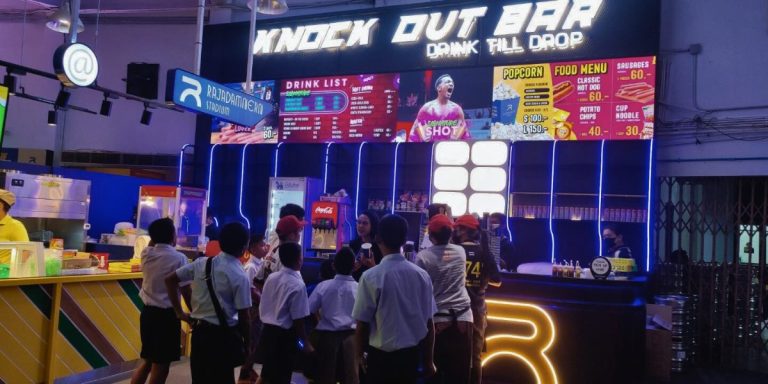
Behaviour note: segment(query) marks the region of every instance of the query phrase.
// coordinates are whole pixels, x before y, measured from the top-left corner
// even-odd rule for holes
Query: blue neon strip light
[[[212,176],[212,172],[214,160],[214,156],[213,158],[215,148],[220,144],[217,143],[212,146],[210,150],[209,157],[209,163],[208,182],[207,195],[208,193],[207,200],[207,206],[210,207],[211,203],[212,180],[213,180]]]
[[[251,226],[249,219],[244,215],[243,210],[243,194],[245,162],[246,153],[247,149],[250,144],[245,144],[242,151],[241,160],[241,171],[240,180],[239,199],[239,203],[238,207],[240,216],[246,221],[247,228],[248,228],[250,232]]]
[[[278,173],[279,155],[279,150],[281,146],[283,143],[281,142],[277,144],[275,151],[275,159],[274,172],[273,176],[276,177],[277,177]]]
[[[329,154],[330,148],[333,143],[329,142],[326,147],[325,155],[324,178],[323,184],[324,188],[323,189],[323,193],[327,193],[327,188],[328,170]]]
[[[551,240],[551,262],[554,263],[555,261],[555,237],[553,229],[553,210],[554,198],[555,170],[556,148],[557,140],[553,141],[552,152],[551,178],[550,193],[549,216],[549,229]]]
[[[654,139],[651,138],[649,148],[648,173],[647,217],[646,218],[646,272],[650,271],[651,243],[651,221],[652,187],[653,163]]]
[[[599,183],[598,206],[597,217],[596,221],[599,255],[602,256],[603,254],[602,229],[602,205],[603,193],[604,171],[604,154],[605,140],[601,140],[600,164]]]
[[[396,202],[395,200],[396,194],[395,196],[397,181],[397,176],[398,156],[398,152],[401,142],[397,142],[395,148],[394,158],[393,162],[394,166],[393,165],[392,198],[392,202],[391,213],[394,214]]]
[[[429,205],[432,201],[433,178],[433,167],[435,159],[434,158],[434,154],[435,148],[438,144],[434,142],[433,141],[431,148],[430,168],[429,179],[429,188],[428,203]]]
[[[182,181],[182,175],[184,163],[184,158],[185,150],[190,147],[194,147],[194,145],[190,144],[186,144],[180,149],[179,165],[178,178],[177,185],[181,187]]]
[[[506,213],[505,215],[506,227],[508,234],[509,241],[512,242],[512,233],[510,227],[509,216],[510,218],[509,211],[509,198],[511,194],[511,184],[510,179],[511,181],[512,161],[512,144],[508,144],[508,162],[507,185],[507,193],[505,199],[505,209]]]
[[[358,211],[359,207],[360,182],[360,176],[362,165],[362,151],[363,147],[366,143],[364,140],[360,145],[358,150],[357,167],[356,189],[355,194],[355,211],[356,215],[355,217],[356,219],[359,215]]]

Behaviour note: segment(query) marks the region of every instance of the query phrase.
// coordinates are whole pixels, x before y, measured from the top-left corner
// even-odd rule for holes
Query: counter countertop
[[[144,275],[140,272],[133,273],[111,273],[84,275],[55,276],[51,277],[19,278],[0,279],[0,287],[31,285],[47,285],[61,283],[94,282],[99,281],[124,280],[131,279],[141,279]]]

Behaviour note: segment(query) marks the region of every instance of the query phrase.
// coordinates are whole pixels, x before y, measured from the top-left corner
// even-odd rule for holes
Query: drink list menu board
[[[496,67],[494,73],[491,138],[514,140],[623,140],[652,139],[654,130],[655,74],[655,57],[628,58]]]
[[[399,74],[379,74],[372,75],[336,76],[282,81],[280,97],[279,130],[279,141],[292,143],[341,142],[391,142],[395,137],[394,129],[397,117]]]

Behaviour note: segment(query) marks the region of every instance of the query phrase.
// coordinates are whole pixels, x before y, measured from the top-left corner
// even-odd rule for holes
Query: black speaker
[[[129,63],[127,67],[126,93],[147,99],[154,100],[158,98],[158,86],[159,64],[137,63]]]

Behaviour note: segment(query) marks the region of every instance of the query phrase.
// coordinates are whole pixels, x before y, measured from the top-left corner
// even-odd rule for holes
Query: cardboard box
[[[646,358],[646,376],[650,378],[667,382],[670,380],[672,357],[672,332],[668,329],[671,325],[672,317],[672,308],[668,306],[651,304],[647,304],[647,317],[645,354]]]

